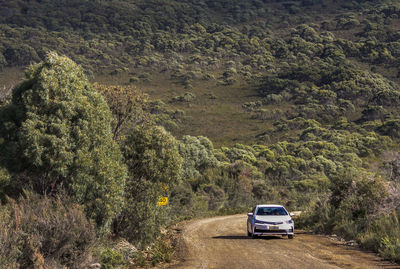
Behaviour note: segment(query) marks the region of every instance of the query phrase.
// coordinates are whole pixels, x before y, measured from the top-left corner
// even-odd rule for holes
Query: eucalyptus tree
[[[114,142],[111,127],[111,113],[109,108],[101,95],[94,90],[80,67],[67,57],[59,56],[55,53],[49,53],[43,62],[30,66],[26,71],[26,79],[13,90],[11,103],[1,109],[0,122],[0,150],[3,164],[15,176],[11,183],[21,188],[31,188],[35,191],[42,194],[53,194],[65,190],[76,202],[83,204],[89,217],[94,219],[99,226],[104,227],[110,223],[112,218],[121,208],[123,201],[123,191],[127,172],[118,145]]]

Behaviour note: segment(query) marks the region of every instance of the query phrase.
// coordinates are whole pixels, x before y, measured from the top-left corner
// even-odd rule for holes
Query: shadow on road
[[[239,235],[228,235],[226,236],[215,236],[211,238],[216,239],[222,239],[239,240],[260,240],[258,239],[265,240],[282,239],[281,237],[275,236],[262,236],[258,237],[255,239],[251,237]]]
[[[215,236],[211,238],[216,239],[230,239],[241,240],[241,239],[248,240],[252,238],[247,236],[233,235],[230,235],[226,236]]]

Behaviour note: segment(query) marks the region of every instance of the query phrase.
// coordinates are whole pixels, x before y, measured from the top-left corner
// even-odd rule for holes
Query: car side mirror
[[[247,213],[248,216],[251,217],[253,216],[253,213]]]
[[[292,217],[296,215],[292,212],[288,214],[291,216],[289,217]]]

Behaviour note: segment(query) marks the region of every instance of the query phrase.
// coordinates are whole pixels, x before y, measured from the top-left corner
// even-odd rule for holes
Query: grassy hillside
[[[173,109],[181,109],[186,113],[175,128],[169,128],[176,134],[206,135],[218,144],[232,144],[236,142],[257,141],[256,137],[268,130],[276,119],[293,117],[282,116],[287,112],[277,110],[282,104],[267,104],[257,89],[259,81],[267,74],[273,74],[287,68],[288,64],[311,65],[315,62],[321,61],[334,66],[351,64],[355,70],[374,71],[397,82],[397,58],[399,54],[396,33],[400,24],[397,19],[398,5],[389,1],[365,1],[361,3],[342,1],[249,1],[245,4],[240,1],[202,1],[194,3],[187,1],[93,1],[89,2],[75,1],[62,2],[52,1],[5,1],[0,23],[2,35],[0,46],[0,63],[5,69],[3,75],[0,79],[6,85],[17,82],[15,73],[9,69],[40,60],[49,49],[67,55],[82,65],[95,81],[116,84],[133,84],[156,98],[160,98]],[[258,115],[265,112],[249,113],[240,106],[257,101],[264,103],[256,109],[274,110],[272,118]],[[192,92],[197,96],[189,104],[169,101],[186,92]],[[356,105],[356,111],[364,110]]]

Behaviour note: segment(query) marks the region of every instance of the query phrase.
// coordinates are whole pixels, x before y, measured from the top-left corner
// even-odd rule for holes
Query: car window
[[[259,207],[257,210],[256,216],[257,215],[289,215],[283,207]]]

